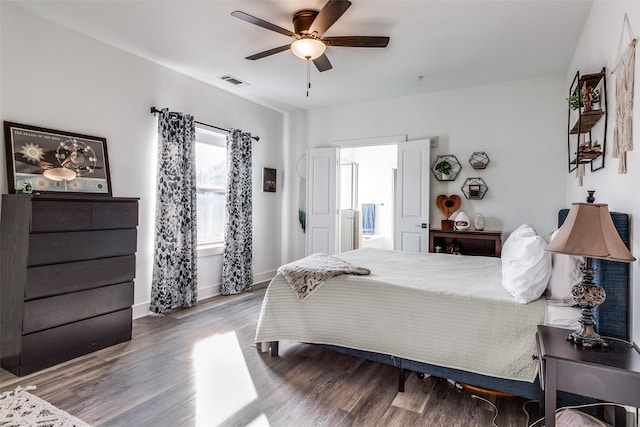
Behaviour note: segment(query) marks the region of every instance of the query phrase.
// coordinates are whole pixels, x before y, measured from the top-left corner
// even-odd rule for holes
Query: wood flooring
[[[491,406],[441,379],[431,377],[421,380],[415,375],[408,376],[405,393],[397,393],[398,372],[395,368],[309,345],[291,342],[280,343],[280,358],[256,350],[253,341],[265,286],[238,296],[210,298],[191,309],[179,310],[165,316],[148,316],[134,321],[132,340],[21,378],[0,369],[0,392],[31,384],[37,387],[32,393],[94,426],[176,427],[189,426],[250,426],[254,427],[301,426],[491,426],[495,413]],[[526,426],[528,419],[522,408],[524,400],[519,398],[489,398],[498,407],[497,426]],[[531,412],[537,412],[537,403],[527,405]]]

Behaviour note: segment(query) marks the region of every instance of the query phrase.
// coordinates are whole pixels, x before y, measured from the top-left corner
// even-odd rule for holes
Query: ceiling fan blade
[[[296,34],[291,31],[248,14],[241,11],[235,11],[230,14],[235,17],[245,21],[269,30],[294,38],[299,38]]]
[[[314,64],[318,70],[319,71],[321,72],[326,71],[332,69],[332,65],[329,60],[327,56],[324,54],[319,57],[313,60]]]
[[[288,44],[265,51],[246,57],[245,59],[251,60],[255,60],[263,58],[274,54],[288,50],[289,50],[290,46],[290,44]]]
[[[334,37],[326,37],[321,40],[328,46],[358,47],[371,47],[382,48],[387,47],[390,39],[389,37],[368,36],[338,36]]]
[[[350,6],[351,2],[347,0],[329,0],[316,17],[308,31],[310,33],[317,32],[319,37],[323,34],[339,19]]]

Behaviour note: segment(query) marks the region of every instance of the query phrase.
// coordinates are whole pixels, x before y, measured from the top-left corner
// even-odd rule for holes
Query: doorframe
[[[327,147],[350,148],[356,148],[370,146],[390,145],[403,143],[408,141],[408,134],[400,134],[398,135],[394,135],[375,137],[358,138],[339,140],[335,140],[328,143]],[[317,147],[309,147],[312,148],[322,148],[322,146]]]
[[[310,150],[320,148],[337,148],[339,153],[341,149],[369,147],[369,146],[398,145],[408,141],[408,137],[405,133],[400,135],[394,135],[375,137],[358,138],[341,140],[334,140],[325,145],[310,147],[306,150],[305,155],[308,162]],[[307,179],[307,190],[306,211],[309,212],[309,199],[310,195],[309,186],[310,182]],[[305,252],[308,256],[309,248],[309,233],[305,233]],[[336,239],[339,238],[339,220],[336,218],[336,226],[337,234]],[[338,206],[339,198],[339,193],[336,196],[336,206]],[[337,179],[340,179],[339,168],[337,166],[338,172]],[[337,241],[336,243],[336,252],[338,248]],[[337,185],[338,189],[339,191],[339,185]]]

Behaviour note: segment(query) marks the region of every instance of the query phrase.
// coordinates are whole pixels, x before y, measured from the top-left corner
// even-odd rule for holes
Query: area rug
[[[31,386],[25,388],[19,387],[12,391],[3,392],[0,396],[0,427],[90,427],[89,425],[27,391],[36,388]]]

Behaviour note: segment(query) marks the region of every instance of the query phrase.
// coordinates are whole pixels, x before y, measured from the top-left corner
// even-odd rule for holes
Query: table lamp
[[[545,247],[548,252],[580,256],[585,256],[585,262],[581,267],[582,281],[574,285],[571,292],[577,304],[581,307],[580,330],[572,332],[567,339],[586,347],[595,347],[608,345],[595,330],[595,320],[593,314],[593,309],[605,301],[606,295],[604,289],[593,281],[595,270],[592,266],[592,258],[629,263],[635,261],[635,259],[619,236],[609,212],[607,204],[596,204],[590,197],[591,203],[573,203],[565,221],[558,231],[557,236]]]

